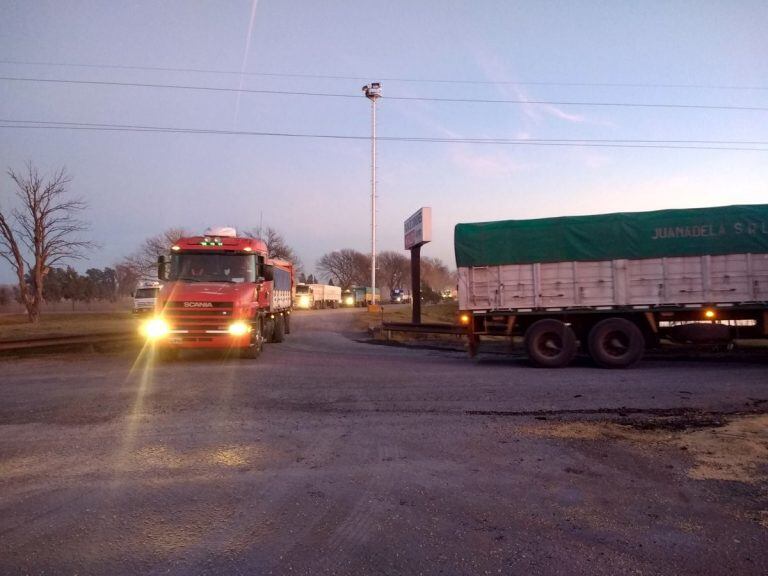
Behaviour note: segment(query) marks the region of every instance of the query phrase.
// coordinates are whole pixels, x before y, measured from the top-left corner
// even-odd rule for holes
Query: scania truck
[[[294,278],[293,267],[290,262],[268,258],[266,245],[261,239],[238,237],[234,228],[213,228],[206,231],[204,235],[182,238],[169,248],[170,256],[162,255],[158,258],[158,276],[163,284],[158,294],[154,316],[143,325],[143,333],[162,358],[174,357],[181,349],[215,349],[230,350],[248,358],[258,358],[264,342],[281,342],[290,329],[290,318]]]
[[[529,359],[537,366],[560,367],[569,364],[581,346],[600,367],[627,367],[638,361],[646,348],[658,344],[661,338],[689,342],[727,342],[733,338],[768,338],[768,205],[739,205],[735,206],[457,224],[454,237],[458,276],[459,319],[468,329],[470,355],[476,353],[483,337],[523,337]]]

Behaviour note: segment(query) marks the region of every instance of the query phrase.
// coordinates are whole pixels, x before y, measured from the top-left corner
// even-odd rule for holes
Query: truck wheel
[[[536,322],[527,329],[525,335],[525,344],[528,355],[532,362],[540,367],[558,368],[568,365],[576,354],[577,342],[573,330],[563,322],[552,319],[544,319]]]
[[[643,335],[639,328],[631,321],[621,318],[608,318],[597,323],[589,332],[588,343],[589,352],[594,361],[600,366],[610,368],[621,368],[628,367],[640,360],[643,354],[645,344]]]
[[[259,357],[263,348],[263,338],[261,326],[261,321],[257,320],[254,324],[251,334],[251,340],[249,346],[240,350],[241,357],[249,359],[255,359]]]
[[[285,325],[284,332],[286,334],[290,334],[291,332],[290,326],[291,322],[291,314],[287,314],[283,316],[284,320],[284,327]]]
[[[283,342],[285,333],[285,328],[284,317],[281,315],[277,315],[274,320],[274,325],[272,337],[271,342],[276,343]]]

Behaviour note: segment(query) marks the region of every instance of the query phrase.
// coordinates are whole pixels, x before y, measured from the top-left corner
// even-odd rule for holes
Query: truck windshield
[[[169,279],[173,281],[179,280],[196,282],[254,282],[256,278],[256,260],[254,254],[238,254],[206,251],[197,253],[193,252],[172,254]]]
[[[135,291],[134,298],[156,298],[159,288],[140,288]]]
[[[305,293],[309,293],[309,286],[307,285],[297,285],[296,288],[296,293],[300,294]]]

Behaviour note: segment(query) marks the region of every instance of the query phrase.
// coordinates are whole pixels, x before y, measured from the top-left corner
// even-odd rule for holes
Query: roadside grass
[[[85,335],[125,331],[130,332],[138,329],[138,320],[129,312],[108,312],[106,313],[65,313],[43,314],[37,324],[28,324],[26,314],[6,314],[0,315],[0,340],[18,340],[30,338],[38,338],[77,335]]]
[[[424,323],[438,323],[455,324],[458,311],[458,304],[455,300],[436,304],[422,304],[421,311],[421,321]],[[379,324],[382,320],[385,322],[411,322],[412,314],[412,310],[411,306],[405,305],[385,305],[382,306],[383,310],[383,314],[370,314],[372,322],[375,319]]]

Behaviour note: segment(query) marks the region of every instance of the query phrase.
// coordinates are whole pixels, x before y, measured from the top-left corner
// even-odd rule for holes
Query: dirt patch
[[[687,452],[694,461],[687,473],[690,477],[699,480],[714,480],[733,481],[754,484],[768,482],[768,414],[735,417],[728,420],[722,417],[708,416],[685,418],[660,418],[627,422],[596,421],[592,422],[551,422],[521,427],[523,434],[547,438],[595,441],[604,440],[615,440],[627,442],[640,447],[674,448]]]
[[[750,483],[768,480],[768,415],[762,415],[736,419],[717,429],[696,430],[682,435],[676,440],[681,449],[688,448],[697,463],[689,472],[690,476],[697,479],[730,480]]]

